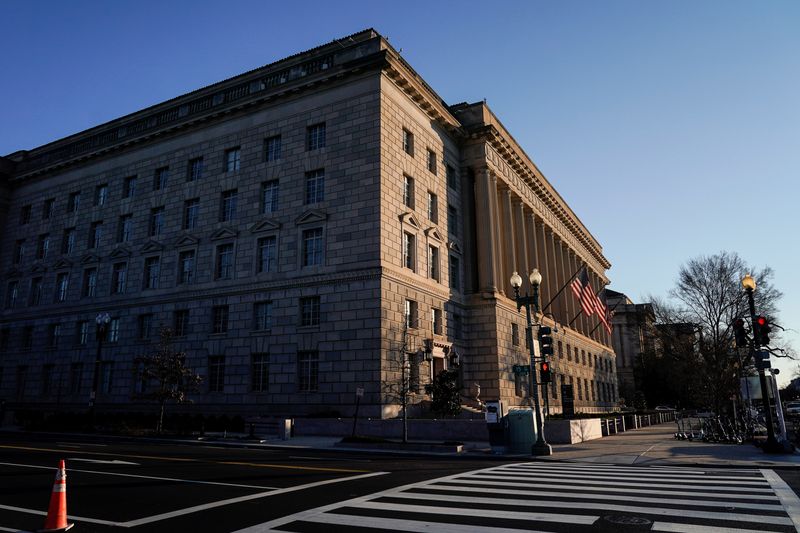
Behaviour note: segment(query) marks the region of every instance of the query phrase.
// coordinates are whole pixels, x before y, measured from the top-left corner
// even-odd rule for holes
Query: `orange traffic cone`
[[[67,523],[66,482],[65,461],[62,459],[59,464],[54,483],[50,502],[44,528],[39,530],[39,532],[47,532],[66,531],[73,527],[75,523]]]

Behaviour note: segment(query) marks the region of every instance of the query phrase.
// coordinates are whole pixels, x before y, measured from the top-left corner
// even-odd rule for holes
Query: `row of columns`
[[[575,251],[516,195],[508,188],[500,188],[496,176],[486,168],[477,173],[475,186],[476,206],[476,229],[479,289],[483,292],[490,293],[499,292],[513,299],[513,289],[510,284],[510,276],[516,269],[525,280],[532,268],[538,268],[544,278],[539,292],[542,312],[551,313],[557,322],[608,346],[611,340],[596,315],[588,317],[581,311],[581,306],[569,286],[565,286],[581,268],[586,267],[590,283],[596,295],[603,286],[601,277],[591,270]]]

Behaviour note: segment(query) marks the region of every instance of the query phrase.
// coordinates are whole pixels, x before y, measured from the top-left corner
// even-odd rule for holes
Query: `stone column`
[[[516,260],[515,264],[522,277],[529,274],[532,267],[529,266],[526,236],[526,227],[525,220],[524,205],[520,198],[513,198],[512,205],[514,232],[515,240]]]
[[[481,169],[477,171],[476,190],[476,238],[477,242],[476,251],[478,266],[479,288],[483,293],[493,293],[498,290],[495,250],[495,242],[496,237],[493,224],[491,224],[493,210],[492,203],[494,184],[487,169]]]
[[[545,279],[548,271],[548,264],[546,251],[547,247],[546,232],[544,223],[542,219],[535,220],[536,248],[536,266]],[[540,288],[540,298],[543,306],[546,305],[550,298],[549,285],[546,278]]]
[[[543,274],[544,280],[543,284],[547,286],[548,300],[543,302],[543,307],[548,301],[552,300],[552,302],[547,310],[552,313],[560,322],[562,314],[562,307],[560,297],[553,299],[559,288],[555,257],[554,255],[555,247],[555,235],[551,228],[545,227],[544,251],[546,256],[547,270]]]
[[[552,234],[552,253],[553,287],[553,292],[554,296],[558,291],[561,291],[557,298],[559,314],[554,314],[558,322],[565,325],[569,320],[568,316],[568,311],[565,298],[566,295],[564,290],[561,290],[564,284],[563,267],[561,263],[561,237],[554,232]]]
[[[509,282],[511,275],[511,271],[507,272],[508,268],[504,259],[503,251],[502,236],[499,222],[500,218],[497,183],[497,176],[490,172],[490,201],[492,210],[490,218],[486,222],[492,227],[494,248],[493,253],[493,258],[495,266],[495,281],[498,292],[505,295],[505,287]]]
[[[512,193],[508,188],[499,193],[500,197],[500,226],[502,234],[501,244],[503,249],[503,257],[505,269],[502,274],[501,279],[501,286],[505,288],[506,295],[511,296],[515,293],[510,284],[510,277],[514,271],[518,271],[524,280],[526,274],[520,270],[521,266],[518,261],[515,251],[515,230],[513,222],[512,201]]]
[[[570,263],[570,250],[567,244],[562,241],[562,246],[560,252],[560,264],[564,283],[568,283],[568,286],[564,289],[564,299],[567,316],[566,325],[576,316],[577,312],[575,305],[575,299],[571,287],[569,286],[572,282],[571,276],[574,272]],[[571,327],[577,330],[574,323]]]
[[[534,268],[539,268],[536,252],[538,241],[538,237],[536,233],[536,228],[535,215],[530,211],[525,210],[523,215],[525,223],[525,230],[526,244],[528,268],[529,272]]]

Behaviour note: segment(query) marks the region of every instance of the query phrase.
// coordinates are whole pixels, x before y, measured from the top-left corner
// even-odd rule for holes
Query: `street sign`
[[[362,387],[357,387],[356,390],[356,397],[359,398],[363,397],[364,395],[364,388]]]

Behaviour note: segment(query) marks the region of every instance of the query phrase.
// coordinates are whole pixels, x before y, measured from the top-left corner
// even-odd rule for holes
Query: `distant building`
[[[134,380],[133,358],[152,350],[161,326],[173,328],[177,348],[188,352],[188,365],[206,378],[190,409],[207,413],[250,414],[351,414],[357,389],[363,388],[362,414],[390,417],[398,413],[397,386],[406,370],[414,403],[425,399],[424,386],[441,369],[458,368],[465,397],[480,386],[480,400],[501,398],[510,406],[528,403],[526,381],[513,374],[513,366],[528,363],[524,315],[516,309],[509,279],[515,269],[524,277],[534,266],[543,272],[542,302],[550,302],[546,323],[560,323],[553,366],[557,378],[547,392],[552,411],[560,411],[560,384],[572,385],[578,411],[605,411],[616,405],[615,355],[604,329],[582,315],[569,289],[552,299],[573,273],[584,267],[596,292],[606,283],[609,264],[596,240],[484,102],[448,106],[380,35],[369,29],[50,143],[0,157],[0,292],[0,394],[10,408],[85,409],[94,374],[96,316],[106,311],[111,317],[102,351],[98,409],[140,409],[135,394],[148,385]]]
[[[636,304],[625,294],[606,288],[605,292],[608,308],[613,311],[613,327],[612,340],[616,357],[617,373],[619,394],[630,405],[639,386],[636,381],[636,368],[641,362],[641,356],[645,353],[655,353],[657,342],[654,311],[651,303]]]

